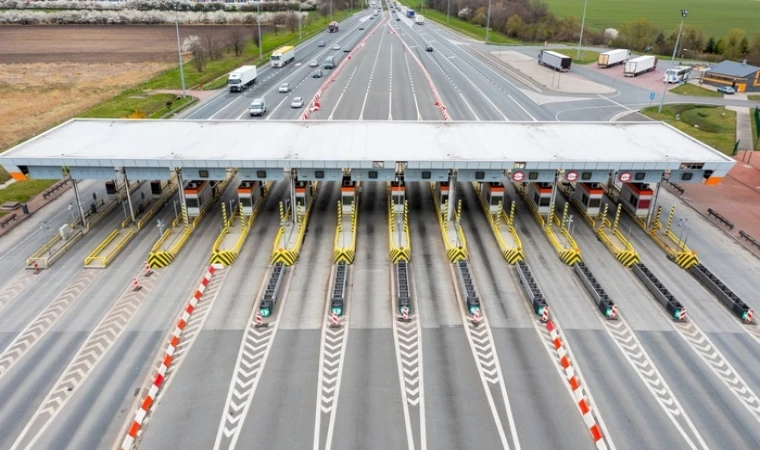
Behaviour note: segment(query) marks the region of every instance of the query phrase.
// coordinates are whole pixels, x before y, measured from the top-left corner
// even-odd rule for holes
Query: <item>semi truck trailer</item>
[[[630,60],[625,63],[624,74],[627,77],[634,77],[644,73],[654,71],[657,64],[657,57],[650,55],[645,55]]]
[[[270,58],[270,63],[271,67],[279,68],[282,67],[295,59],[295,47],[291,46],[283,46],[273,52]]]
[[[546,50],[542,50],[538,56],[538,64],[551,68],[557,71],[563,71],[561,72],[569,71],[571,67],[572,58],[568,56],[555,52]]]
[[[251,86],[255,82],[257,75],[257,67],[252,65],[253,66],[243,66],[229,73],[228,84],[229,92],[241,92]]]
[[[631,51],[627,49],[617,49],[602,53],[599,55],[597,63],[599,67],[608,68],[625,62],[630,59],[631,55]]]

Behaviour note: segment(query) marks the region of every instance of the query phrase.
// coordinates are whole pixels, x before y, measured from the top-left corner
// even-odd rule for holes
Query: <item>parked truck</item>
[[[615,49],[617,50],[612,50],[599,54],[597,63],[599,67],[606,68],[611,67],[615,65],[621,64],[629,60],[631,56],[631,51],[627,49]]]
[[[270,58],[270,63],[271,67],[278,68],[282,67],[295,59],[295,47],[291,46],[284,46],[279,48],[273,52]]]
[[[333,21],[329,23],[328,27],[329,33],[338,32],[339,30],[339,26],[338,22],[334,21]]]
[[[411,9],[408,9],[406,12],[406,16],[409,18],[414,18],[415,14],[415,11]]]
[[[626,62],[624,70],[624,76],[629,77],[634,77],[644,73],[654,71],[657,64],[657,57],[650,55],[645,55],[630,60]]]
[[[538,56],[538,64],[551,68],[556,71],[566,72],[570,70],[571,66],[572,58],[568,56],[552,51],[542,49]]]
[[[415,19],[415,23],[419,25],[423,25],[425,21],[425,20],[424,16],[420,15],[416,15]]]
[[[257,67],[252,65],[250,66],[243,66],[229,73],[228,84],[229,92],[241,92],[254,84],[257,76]]]

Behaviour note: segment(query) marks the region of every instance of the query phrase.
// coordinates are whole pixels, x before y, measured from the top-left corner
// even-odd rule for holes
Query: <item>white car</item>
[[[296,97],[292,100],[291,104],[291,108],[302,108],[304,105],[304,99],[301,97]]]
[[[311,67],[317,67],[319,64],[317,60],[312,60],[309,65]]]
[[[266,113],[267,109],[265,100],[262,98],[254,99],[249,108],[249,112],[251,117],[256,116],[262,116]]]
[[[289,83],[282,83],[279,87],[278,91],[280,92],[278,93],[289,93],[290,91],[290,87]]]
[[[335,45],[331,48],[334,50],[340,50],[341,48],[341,46],[339,45]]]

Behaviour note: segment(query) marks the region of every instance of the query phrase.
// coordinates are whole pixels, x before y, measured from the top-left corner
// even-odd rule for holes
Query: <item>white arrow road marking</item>
[[[750,412],[756,419],[760,421],[760,401],[753,391],[749,388],[744,380],[712,342],[706,334],[694,323],[691,321],[687,323],[672,323],[673,326],[698,355],[721,380]]]
[[[26,289],[30,285],[34,279],[41,275],[36,275],[32,272],[26,270],[18,275],[10,282],[4,286],[0,292],[0,311],[12,300],[20,293]]]
[[[45,309],[43,309],[38,315],[14,340],[0,355],[0,378],[9,371],[12,366],[37,343],[41,340],[68,308],[103,271],[83,270]]]
[[[658,370],[622,316],[618,314],[618,321],[601,321],[606,330],[647,388],[664,410],[687,443],[691,449],[703,448],[707,450],[707,445]],[[622,342],[632,340],[634,344],[630,346],[623,345]],[[662,395],[662,389],[656,389],[661,385],[668,394]],[[683,424],[678,420],[677,415],[682,417]],[[692,436],[687,433],[684,427],[688,428]]]
[[[171,362],[166,371],[161,389],[153,400],[153,405],[143,420],[140,431],[133,447],[139,447],[139,443],[145,434],[151,419],[173,379],[173,374],[178,371],[197,338],[208,316],[230,271],[225,268],[216,270],[182,332],[181,339],[172,356]],[[126,415],[127,419],[122,428],[123,432],[118,434],[117,440],[111,448],[120,448],[124,435],[133,421],[136,411],[151,388],[156,374],[156,370],[151,370],[141,385],[141,395],[137,396],[130,413]],[[166,347],[162,345],[153,359],[152,368],[160,367],[165,355]],[[162,342],[169,342],[174,331],[173,326],[184,312],[187,305],[183,304],[183,308]]]
[[[86,340],[33,416],[14,443],[11,450],[32,448],[36,442],[80,386],[92,372],[91,368],[96,366],[126,328],[127,324],[147,296],[151,291],[163,274],[163,270],[155,270],[153,276],[146,278],[141,281],[142,288],[138,291],[134,291],[130,285],[116,301],[109,311]]]
[[[289,287],[292,276],[290,269],[284,275],[288,280],[283,280],[284,286],[276,307],[276,316],[269,326],[261,328],[255,328],[259,300],[271,274],[271,268],[265,276],[260,289],[256,296],[246,328],[243,335],[238,356],[218,430],[214,446],[214,450],[235,448],[240,435],[241,426],[244,422],[251,405],[260,378],[279,327],[279,319],[288,296]],[[256,348],[256,344],[266,344],[263,346],[259,345],[255,351],[250,349]],[[243,366],[252,369],[246,371]]]

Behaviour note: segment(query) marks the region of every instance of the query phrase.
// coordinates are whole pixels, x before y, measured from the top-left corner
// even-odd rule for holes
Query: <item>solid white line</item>
[[[380,55],[385,34],[382,29],[384,26],[384,24],[378,27],[381,32],[381,37],[380,42],[370,75],[362,106],[358,120],[363,120],[363,115],[366,105],[368,97],[371,87],[377,63]]]
[[[520,108],[534,121],[537,121],[537,119],[531,114],[518,102],[509,94],[507,96]]]
[[[600,94],[598,94],[598,97],[604,100],[606,100],[625,109],[629,111],[633,111],[632,109],[620,103],[615,101],[608,97],[605,97]]]
[[[348,343],[348,337],[350,329],[350,302],[353,292],[351,276],[350,271],[347,276],[347,281],[349,288],[346,296],[345,309],[343,320],[343,342],[340,360],[338,366],[341,369],[338,371],[333,402],[328,427],[325,445],[325,450],[331,450],[332,441],[337,413],[338,404],[344,364]],[[321,402],[321,389],[317,400]]]
[[[358,68],[356,66],[354,70],[347,81],[346,86],[345,86],[334,107],[330,113],[327,119],[329,121],[333,120],[333,115],[340,103],[350,84]]]
[[[322,413],[321,408],[322,402],[324,363],[325,344],[327,323],[326,319],[330,313],[330,294],[329,289],[326,297],[322,323],[321,338],[321,343],[319,351],[317,388],[315,421],[313,439],[313,450],[319,450],[319,446],[321,439],[320,433],[321,429],[321,417]],[[332,286],[334,281],[335,265],[333,265],[331,269],[328,286]],[[337,377],[341,377],[342,368],[339,364]],[[335,409],[334,403],[331,408],[331,412]],[[337,389],[337,379],[336,381],[336,391]]]
[[[393,79],[393,71],[392,73],[393,67],[393,46],[391,43],[390,48],[390,56],[389,79],[389,110],[388,119],[389,121],[393,120],[392,117],[392,101]]]
[[[408,445],[408,450],[415,450],[414,437],[411,424],[408,399],[407,398],[405,378],[403,370],[403,360],[400,351],[398,333],[398,321],[395,316],[397,308],[396,295],[396,282],[392,269],[389,273],[389,279],[391,290],[391,297],[390,308],[395,350],[399,380],[401,397]],[[421,347],[421,343],[418,334],[418,339],[417,344],[418,354]],[[417,310],[415,310],[415,321],[419,323],[419,315]],[[418,384],[418,388],[420,392],[423,390],[420,377]]]

